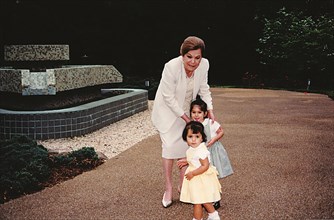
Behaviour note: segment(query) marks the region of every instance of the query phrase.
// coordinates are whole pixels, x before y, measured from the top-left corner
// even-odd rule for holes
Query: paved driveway
[[[334,219],[334,102],[325,95],[266,90],[212,88],[216,116],[223,125],[226,132],[222,142],[228,151],[235,173],[221,181],[223,189],[222,207],[218,210],[223,219]],[[104,164],[93,171],[87,172],[73,179],[43,191],[14,200],[0,206],[0,219],[111,219],[118,220],[161,219],[180,220],[192,218],[192,206],[179,202],[176,189],[174,193],[174,204],[165,210],[161,204],[163,189],[160,140],[157,134],[137,144]],[[176,171],[173,179],[177,181]]]

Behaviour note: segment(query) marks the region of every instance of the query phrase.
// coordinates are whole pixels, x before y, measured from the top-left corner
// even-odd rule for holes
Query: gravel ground
[[[148,101],[148,110],[141,112],[122,120],[105,127],[94,132],[83,136],[71,138],[55,139],[40,141],[38,142],[48,149],[57,152],[66,152],[79,149],[83,147],[94,147],[95,151],[102,153],[109,158],[111,158],[115,156],[139,142],[150,136],[157,134],[156,130],[153,126],[151,122],[150,116],[153,104],[153,101]],[[140,134],[137,132],[140,131]]]
[[[221,219],[241,220],[304,219],[334,219],[334,101],[324,95],[284,91],[212,88],[216,117],[224,126],[225,134],[222,141],[229,155],[235,173],[221,181],[223,193],[221,203],[222,207],[218,209]],[[161,164],[161,144],[159,136],[153,132],[145,133],[151,126],[148,111],[133,116],[118,123],[120,132],[113,129],[116,124],[84,137],[54,141],[71,147],[99,143],[96,148],[108,155],[110,159],[96,169],[82,174],[70,180],[31,195],[24,196],[0,205],[0,219],[88,219],[139,220],[147,219],[162,220],[177,220],[192,219],[192,205],[181,203],[176,188],[173,192],[173,205],[166,209],[161,206],[163,191],[163,178]],[[178,172],[174,172],[173,179],[176,185]],[[116,149],[116,142],[127,146]],[[115,147],[104,148],[108,144]],[[113,135],[114,139],[105,140]],[[121,138],[122,133],[127,133]]]

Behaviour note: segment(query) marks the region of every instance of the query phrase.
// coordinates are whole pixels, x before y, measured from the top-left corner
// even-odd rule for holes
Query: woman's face
[[[183,56],[183,61],[186,73],[190,75],[196,70],[199,65],[201,61],[202,57],[201,49],[196,49],[198,50],[191,50]]]
[[[194,134],[192,130],[190,128],[187,133],[187,142],[188,146],[195,148],[200,145],[203,141],[202,135],[203,134],[199,133]]]

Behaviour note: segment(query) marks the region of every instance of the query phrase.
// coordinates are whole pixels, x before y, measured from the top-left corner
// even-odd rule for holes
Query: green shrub
[[[100,164],[100,160],[99,160],[98,156],[93,147],[84,147],[80,149],[69,153],[60,155],[56,155],[53,159],[53,166],[56,167],[64,166],[67,167],[72,167],[86,169],[90,169],[95,167]]]
[[[96,162],[97,164],[98,158],[98,157],[93,147],[84,147],[84,148],[74,151],[69,154],[69,156],[75,158],[74,161],[75,161],[77,166],[85,168],[95,167]]]
[[[37,144],[37,142],[25,136],[19,136],[8,140],[0,140],[0,204],[23,195],[35,192],[42,189],[46,186],[51,186],[65,180],[73,177],[83,172],[94,168],[103,163],[103,160],[98,158],[98,156],[93,147],[87,147],[68,153],[61,154],[53,153],[49,153],[47,149],[42,146]],[[58,178],[54,179],[54,174]]]
[[[327,94],[330,98],[334,100],[334,91],[328,91]]]
[[[37,144],[36,142],[25,136],[19,136],[9,140],[0,141],[0,195],[1,193],[0,202],[1,204],[8,198],[15,198],[21,195],[38,190],[42,188],[39,183],[46,180],[50,174],[48,163],[48,154],[47,149],[42,146]]]
[[[334,19],[333,15],[306,16],[302,11],[291,11],[284,8],[279,10],[274,18],[264,18],[263,23],[264,27],[261,36],[258,41],[258,47],[256,50],[259,54],[263,69],[263,75],[266,79],[266,85],[284,87],[287,85],[294,88],[301,88],[306,87],[308,79],[312,81],[311,88],[324,89],[333,89],[334,83],[333,73],[334,51]]]

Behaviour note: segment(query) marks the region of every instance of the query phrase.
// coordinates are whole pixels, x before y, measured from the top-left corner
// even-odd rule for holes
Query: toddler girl
[[[210,165],[210,153],[205,145],[206,137],[203,124],[195,121],[187,123],[182,135],[183,140],[185,140],[189,146],[188,150],[186,152],[186,158],[189,165],[186,170],[180,196],[180,201],[193,204],[193,220],[201,220],[203,216],[203,211],[202,206],[205,208],[209,215],[208,220],[220,220],[218,213],[213,206],[213,202],[221,199],[221,186],[217,177],[218,173],[214,167]]]

